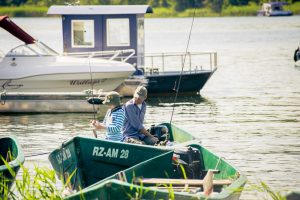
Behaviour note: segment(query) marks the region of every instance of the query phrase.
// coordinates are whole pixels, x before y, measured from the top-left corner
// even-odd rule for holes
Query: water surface
[[[189,50],[194,51],[204,51],[213,50],[218,52],[218,58],[219,68],[202,90],[201,96],[189,97],[180,97],[175,106],[173,122],[200,138],[204,146],[210,149],[227,160],[246,174],[252,184],[262,180],[275,190],[284,192],[294,189],[299,189],[300,181],[300,170],[298,166],[300,162],[300,69],[293,66],[293,52],[300,43],[300,16],[274,18],[251,17],[199,18],[195,19]],[[92,132],[88,122],[94,116],[91,114],[43,114],[39,115],[16,115],[0,116],[0,135],[17,134],[27,156],[50,151],[57,147],[64,141],[78,134],[92,136]],[[188,34],[192,19],[188,18],[176,19],[145,19],[146,45],[146,52],[182,51],[186,49]],[[62,43],[61,22],[59,18],[16,18],[14,21],[34,36],[58,51],[62,52]],[[149,99],[146,120],[147,125],[170,120],[173,106],[173,98],[163,97]],[[0,29],[0,42],[2,50],[6,51],[21,43],[4,31]],[[30,164],[37,163],[48,165],[47,156],[39,156],[26,159]],[[258,194],[254,191],[245,191],[241,199],[261,199],[264,194]]]

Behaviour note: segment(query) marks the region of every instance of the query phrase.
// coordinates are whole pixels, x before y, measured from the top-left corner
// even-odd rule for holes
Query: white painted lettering
[[[99,148],[95,146],[93,150],[93,151],[92,155],[95,156],[99,155],[98,154]]]

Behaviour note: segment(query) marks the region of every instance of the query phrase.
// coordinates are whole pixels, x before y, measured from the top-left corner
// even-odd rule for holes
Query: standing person
[[[294,60],[296,63],[299,59],[300,61],[300,46],[295,50],[294,56]]]
[[[103,100],[103,104],[107,105],[109,108],[106,113],[105,117],[102,123],[98,121],[94,120],[91,121],[91,123],[96,129],[101,130],[106,130],[106,139],[116,141],[122,141],[123,137],[122,130],[124,122],[125,116],[124,110],[123,109],[121,105],[121,101],[119,93],[115,92],[111,92],[106,95],[104,102]]]
[[[153,136],[144,128],[143,124],[146,111],[146,105],[145,100],[147,97],[147,90],[144,86],[140,86],[135,90],[134,97],[134,98],[130,100],[124,105],[125,115],[126,116],[124,124],[123,133],[123,137],[124,137],[123,141],[131,143],[138,143],[142,144],[153,145],[158,142],[158,138],[157,138]]]

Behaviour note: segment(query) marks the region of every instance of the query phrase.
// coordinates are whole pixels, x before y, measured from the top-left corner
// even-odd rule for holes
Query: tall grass
[[[261,181],[257,184],[248,184],[251,186],[247,189],[250,191],[256,191],[264,197],[259,198],[261,199],[268,200],[270,199],[275,200],[286,200],[286,197],[279,191],[275,191],[268,186],[265,182]]]
[[[1,158],[8,169],[12,178],[11,180],[2,174],[0,174],[0,189],[1,187],[0,199],[6,200],[10,199],[15,200],[23,199],[38,200],[43,199],[48,200],[54,200],[52,199],[58,200],[63,199],[64,195],[63,194],[68,188],[71,178],[76,172],[76,170],[72,173],[66,181],[60,190],[57,186],[57,181],[55,171],[46,167],[34,166],[34,171],[32,172],[27,168],[20,164],[22,171],[22,176],[20,180],[16,180],[16,174],[6,161],[5,159]],[[15,180],[15,184],[13,188],[8,187],[9,182],[13,182],[11,181]]]
[[[23,172],[20,180],[16,180],[15,186],[11,190],[7,184],[13,180],[9,179],[0,173],[0,199],[6,200],[10,199],[14,200],[23,199],[38,200],[42,199],[47,200],[60,200],[64,198],[64,192],[67,188],[70,192],[70,181],[76,172],[76,170],[71,174],[63,185],[62,189],[58,189],[57,185],[57,181],[55,171],[46,167],[42,167],[34,166],[34,170],[33,173],[29,171],[30,170],[22,165],[21,164],[21,168]],[[263,199],[268,200],[268,199],[279,200],[286,200],[286,197],[279,192],[273,190],[264,182],[261,181],[257,184],[248,184],[251,186],[244,190],[252,191],[256,191],[264,195]],[[127,195],[128,199],[136,200],[143,199],[143,195],[148,193],[151,189],[148,187],[144,187],[142,181],[139,186],[132,184],[130,188],[132,193]],[[16,174],[10,166],[8,162],[4,158],[0,156],[0,158],[8,169],[13,179],[16,179]],[[176,197],[172,185],[163,185],[168,191],[169,195],[169,199],[174,200]],[[236,191],[243,192],[239,187]],[[184,170],[182,168],[184,177],[186,177]],[[81,198],[84,199],[84,195],[83,192]],[[162,186],[159,184],[155,186]],[[188,193],[188,187],[186,191]]]

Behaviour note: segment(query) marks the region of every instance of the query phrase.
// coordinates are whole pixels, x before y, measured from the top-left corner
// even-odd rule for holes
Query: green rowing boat
[[[170,151],[164,148],[155,148],[145,145],[134,145],[125,143],[86,137],[77,136],[62,144],[62,146],[55,150],[49,155],[49,159],[57,175],[65,182],[74,171],[74,175],[72,176],[70,181],[72,188],[77,190],[81,188],[85,188],[118,172],[124,170],[137,164],[161,154]],[[155,127],[167,127],[168,131],[168,141],[170,141],[174,144],[184,143],[195,139],[192,135],[184,131],[172,124],[163,123]]]
[[[114,142],[92,138],[76,137],[62,145],[63,148],[58,149],[52,152],[49,157],[50,161],[58,176],[66,180],[70,178],[70,188],[75,189],[80,191],[67,197],[66,199],[133,199],[137,197],[140,199],[225,199],[229,200],[234,199],[238,199],[247,180],[245,176],[222,158],[217,156],[193,140],[190,134],[173,125],[165,124],[169,129],[170,139],[174,142],[175,135],[191,139],[177,141],[174,146],[160,147]]]
[[[21,164],[24,163],[25,158],[21,147],[16,137],[14,136],[7,136],[5,137],[1,137],[0,140],[0,196],[9,191],[5,191],[5,189],[10,189],[14,181],[15,181],[16,175],[19,169]]]

